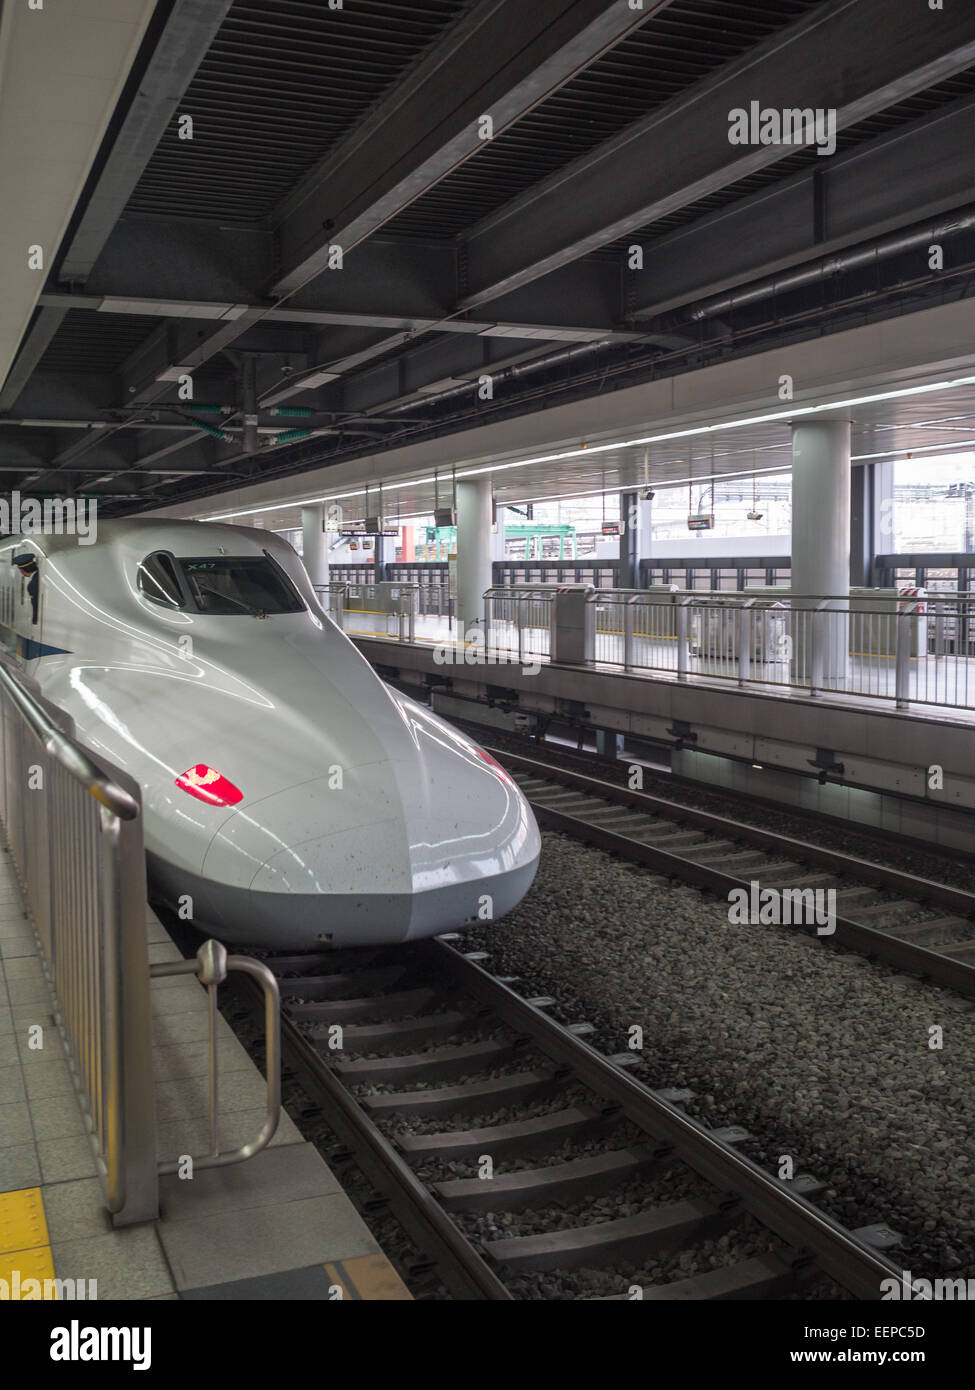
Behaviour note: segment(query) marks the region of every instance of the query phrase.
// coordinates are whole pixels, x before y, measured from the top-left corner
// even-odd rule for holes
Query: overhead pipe
[[[673,324],[703,321],[780,294],[818,283],[828,278],[873,265],[903,253],[936,243],[948,236],[975,229],[975,206],[970,206],[947,217],[907,231],[894,232],[869,244],[826,256],[813,263],[755,281],[741,289],[699,301],[665,317],[666,321]]]
[[[604,341],[584,344],[549,355],[531,362],[515,365],[493,374],[487,366],[482,374],[490,375],[495,385],[517,380],[617,345]],[[396,407],[397,420],[402,416],[411,415],[424,408],[466,395],[478,387],[478,379],[474,379],[459,386],[453,387],[438,393],[425,395],[419,400]]]

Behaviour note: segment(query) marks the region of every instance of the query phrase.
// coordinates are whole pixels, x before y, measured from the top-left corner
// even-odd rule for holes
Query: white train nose
[[[210,908],[220,898],[220,923],[232,939],[244,943],[265,938],[269,921],[276,921],[275,939],[292,948],[404,940],[502,916],[520,900],[534,878],[539,846],[535,822],[516,787],[475,756],[469,781],[458,782],[453,758],[441,779],[414,759],[377,762],[328,777],[318,777],[240,808],[222,824],[209,845],[202,867]]]
[[[409,860],[399,800],[388,762],[383,761],[308,779],[253,802],[245,801],[212,838],[201,868],[204,876],[229,885],[255,890],[294,893],[354,892],[367,872],[392,890],[409,891]]]

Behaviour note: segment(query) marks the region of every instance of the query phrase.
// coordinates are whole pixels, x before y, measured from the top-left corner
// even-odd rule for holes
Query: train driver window
[[[138,587],[141,594],[152,602],[171,609],[181,609],[184,605],[183,595],[175,564],[171,556],[163,552],[156,552],[145,559],[140,565],[138,571]]]
[[[264,556],[180,558],[179,565],[193,600],[200,612],[212,616],[250,615],[259,617],[304,611],[305,605],[282,569],[265,552]]]

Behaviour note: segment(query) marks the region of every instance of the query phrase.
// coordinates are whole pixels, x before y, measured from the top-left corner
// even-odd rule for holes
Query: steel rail
[[[975,895],[760,828],[618,786],[559,766],[486,746],[486,750],[505,765],[578,789],[593,796],[722,834],[780,852],[789,859],[807,861],[902,893],[912,899],[935,902],[963,915],[975,914]],[[528,800],[541,827],[566,834],[724,896],[739,889],[749,893],[751,883],[668,850],[662,849],[536,801]],[[965,995],[975,996],[975,966],[845,917],[835,917],[835,932],[821,939],[879,958],[909,973],[921,975]]]
[[[282,1054],[308,1095],[320,1106],[330,1127],[356,1156],[359,1166],[376,1188],[388,1197],[399,1220],[421,1249],[437,1261],[440,1277],[456,1296],[464,1300],[513,1301],[513,1296],[405,1161],[285,1012],[280,1016]],[[257,988],[247,976],[238,986],[253,1004],[257,1002]]]
[[[600,1096],[619,1105],[625,1114],[644,1131],[672,1145],[681,1159],[712,1184],[739,1197],[744,1207],[799,1252],[809,1252],[826,1272],[860,1299],[879,1299],[883,1279],[902,1280],[902,1271],[852,1232],[837,1223],[779,1179],[710,1133],[704,1126],[643,1085],[579,1037],[444,941],[435,940],[418,944],[423,952],[450,974],[463,989],[475,995],[515,1031],[527,1035],[538,1048]]]
[[[858,1235],[839,1224],[796,1192],[638,1080],[454,947],[444,938],[417,943],[414,950],[432,974],[459,988],[517,1035],[527,1039],[573,1079],[615,1108],[762,1223],[790,1247],[790,1259],[797,1276],[812,1263],[860,1299],[878,1299],[883,1279],[902,1280],[902,1271]],[[444,1284],[463,1299],[512,1301],[513,1295],[347,1088],[285,1012],[281,1024],[283,1052],[303,1089],[321,1108],[329,1126],[352,1151],[365,1175],[390,1201],[398,1218],[420,1247],[436,1261]],[[239,982],[251,1001],[256,1000],[251,980]]]

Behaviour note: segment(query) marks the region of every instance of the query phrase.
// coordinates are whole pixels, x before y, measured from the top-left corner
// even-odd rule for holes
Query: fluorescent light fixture
[[[106,428],[108,421],[96,421],[61,419],[36,419],[30,418],[17,421],[10,421],[6,423],[18,424],[23,427],[54,428],[101,429]]]
[[[189,302],[160,299],[142,299],[107,296],[98,304],[98,311],[116,314],[155,315],[163,317],[189,318],[212,320],[236,320],[247,311],[248,305],[222,302]]]
[[[718,433],[761,423],[790,422],[800,417],[806,418],[845,408],[888,400],[902,399],[975,384],[975,376],[965,376],[944,381],[851,397],[810,406],[792,405],[785,409],[740,419],[686,428],[624,441],[595,445],[457,471],[455,476],[457,480],[545,463],[555,462],[678,439]],[[241,510],[211,516],[203,519],[216,521],[280,510],[285,506],[301,506],[365,495],[365,488],[353,491]],[[753,476],[759,469],[739,474],[701,475],[667,482],[666,486],[678,486],[717,478],[728,479]],[[383,482],[384,492],[421,486],[435,481],[432,476],[398,482]],[[772,470],[761,470],[761,474],[791,471],[791,467]],[[302,389],[311,383],[306,377],[301,383]],[[918,449],[894,452],[922,452]],[[871,456],[855,456],[861,459]]]
[[[942,441],[941,443],[924,446],[915,446],[875,453],[851,456],[851,461],[861,461],[873,459],[881,459],[925,453],[940,453],[946,457],[956,454],[963,454],[975,447],[975,438],[958,441]]]
[[[322,385],[338,379],[340,373],[325,370],[321,370],[301,379],[294,384],[303,390],[315,388]]]
[[[468,378],[446,377],[436,382],[416,388],[416,392],[422,395],[437,394],[443,390],[468,386],[472,387],[476,385],[476,380]]]

